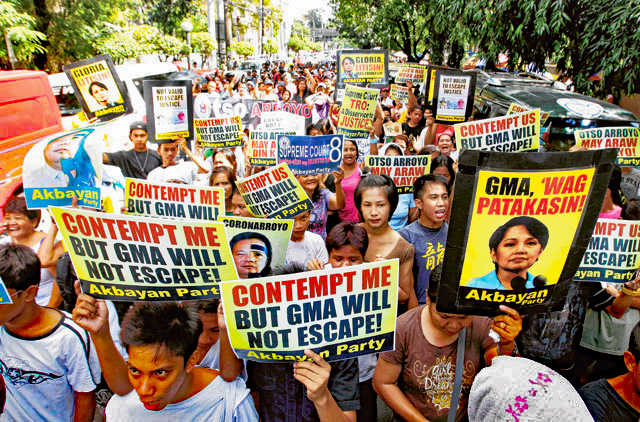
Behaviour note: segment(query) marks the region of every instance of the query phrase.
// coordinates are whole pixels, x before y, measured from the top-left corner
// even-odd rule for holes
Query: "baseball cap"
[[[322,82],[318,84],[317,87],[320,88],[325,88],[326,90],[326,84]]]
[[[142,130],[147,131],[147,126],[145,122],[141,121],[136,121],[130,124],[130,132],[134,130]]]
[[[264,84],[269,85],[273,85],[273,81],[270,79],[265,79]]]

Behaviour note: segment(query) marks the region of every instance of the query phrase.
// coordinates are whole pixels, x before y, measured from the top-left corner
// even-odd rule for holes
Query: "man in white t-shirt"
[[[10,301],[4,300],[0,307],[0,373],[5,382],[7,391],[6,405],[0,421],[93,421],[95,407],[95,389],[100,380],[100,368],[95,351],[87,333],[73,322],[67,314],[57,310],[40,306],[35,302],[40,278],[40,262],[36,254],[28,247],[15,244],[0,245],[0,277],[6,287]]]
[[[181,138],[176,141],[168,141],[159,145],[158,152],[162,160],[162,165],[151,171],[146,179],[155,182],[167,182],[193,184],[199,174],[208,173],[211,169],[209,165],[206,161],[192,153],[187,146],[185,138]],[[183,160],[177,161],[176,159],[180,148],[182,149],[192,161],[188,162]]]
[[[79,299],[73,312],[75,321],[89,331],[96,347],[108,385],[115,393],[106,408],[106,418],[109,422],[150,421],[208,421],[217,420],[229,422],[242,421],[257,422],[258,418],[251,396],[242,379],[238,378],[231,382],[226,382],[217,371],[195,366],[199,360],[198,340],[202,330],[196,306],[174,302],[149,303],[137,302],[129,310],[122,321],[121,340],[128,353],[128,359],[126,363],[117,351],[109,333],[108,312],[104,301],[98,300],[79,291],[79,283],[75,283]]]

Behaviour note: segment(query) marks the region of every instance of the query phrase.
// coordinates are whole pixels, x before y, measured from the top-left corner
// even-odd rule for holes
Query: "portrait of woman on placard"
[[[490,255],[496,269],[482,277],[472,279],[465,287],[499,290],[515,290],[530,289],[544,286],[547,280],[543,275],[535,276],[528,271],[538,260],[547,245],[549,238],[548,228],[541,222],[533,217],[525,216],[519,216],[512,219],[496,229],[489,240]]]

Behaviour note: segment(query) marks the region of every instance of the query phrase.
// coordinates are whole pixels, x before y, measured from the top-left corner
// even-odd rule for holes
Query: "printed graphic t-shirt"
[[[398,318],[396,334],[396,350],[382,353],[381,357],[390,363],[402,366],[402,372],[397,385],[417,410],[431,422],[446,422],[449,411],[456,367],[457,347],[457,340],[445,347],[437,347],[430,344],[422,333],[421,314],[426,305],[410,310]],[[494,344],[494,340],[488,336],[492,320],[486,317],[474,317],[471,324],[467,329],[464,371],[462,381],[462,391],[455,421],[465,420],[469,394],[474,377],[484,365],[483,353],[485,349]]]

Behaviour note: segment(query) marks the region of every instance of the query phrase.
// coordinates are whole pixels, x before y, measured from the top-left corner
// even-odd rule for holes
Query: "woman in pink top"
[[[358,147],[355,141],[351,139],[345,139],[344,144],[342,166],[344,173],[344,177],[341,183],[345,197],[345,207],[338,211],[339,217],[341,222],[359,222],[359,215],[354,202],[354,194],[357,186],[361,179],[361,174],[358,161]]]

